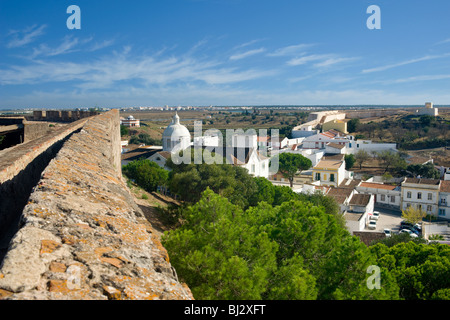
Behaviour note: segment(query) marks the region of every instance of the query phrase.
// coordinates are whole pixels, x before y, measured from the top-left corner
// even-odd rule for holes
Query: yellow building
[[[333,186],[338,187],[345,178],[345,160],[337,160],[331,159],[329,160],[321,160],[317,165],[313,167],[312,173],[312,177],[313,181],[320,181],[320,186]]]
[[[335,119],[333,120],[332,120],[323,124],[322,127],[322,132],[325,132],[332,129],[339,131],[346,134],[348,133],[347,128],[347,124],[348,120],[347,119],[341,120]]]

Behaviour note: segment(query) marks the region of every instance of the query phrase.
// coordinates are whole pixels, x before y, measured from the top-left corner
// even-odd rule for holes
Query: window
[[[446,203],[446,199],[445,198],[441,198],[440,201],[441,204],[445,205]]]
[[[316,180],[320,180],[321,179],[320,174],[321,173],[316,173]]]
[[[385,201],[385,195],[381,195],[381,201]]]
[[[396,197],[395,196],[391,196],[391,202],[395,203]]]
[[[446,213],[445,209],[439,209],[439,215],[441,216],[445,216]]]
[[[262,170],[266,169],[265,168],[265,163],[262,163]]]
[[[430,212],[432,211],[432,206],[431,205],[427,205],[427,211]]]
[[[323,178],[326,182],[327,178],[327,174],[324,174]]]
[[[422,194],[423,193],[419,192],[417,194],[417,199],[422,199]]]
[[[408,191],[407,194],[407,198],[411,198],[411,192]]]
[[[334,174],[330,174],[330,181],[332,182],[336,181],[335,180]]]
[[[428,200],[432,200],[432,193],[428,193]]]
[[[255,166],[253,163],[251,166],[251,172],[253,172],[254,174],[255,170]]]
[[[410,205],[412,204],[408,203],[406,204],[406,208],[408,208],[412,206]]]

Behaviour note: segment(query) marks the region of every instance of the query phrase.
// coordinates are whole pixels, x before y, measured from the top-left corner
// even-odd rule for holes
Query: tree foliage
[[[156,163],[146,159],[138,159],[140,160],[135,160],[122,167],[122,172],[129,178],[133,180],[141,187],[150,192],[155,191],[159,185],[160,186],[166,185],[168,181],[168,171],[162,168]]]
[[[152,138],[149,134],[145,133],[141,133],[138,135],[134,135],[130,138],[129,143],[132,144],[136,144],[155,145],[162,145],[162,141],[157,139]]]
[[[409,206],[409,207],[403,210],[402,211],[402,218],[406,221],[412,223],[413,225],[421,221],[426,216],[426,212],[421,209],[422,208],[417,208],[413,206]]]
[[[354,155],[352,154],[346,154],[345,157],[345,168],[346,170],[350,170],[354,165],[356,161],[356,159]]]
[[[379,243],[371,247],[371,251],[375,254],[378,264],[391,272],[395,277],[399,288],[400,298],[409,300],[426,299],[449,299],[450,277],[450,249],[447,245],[439,244],[418,244],[412,241],[400,243],[389,248],[383,244]]]
[[[355,155],[355,162],[359,165],[360,169],[362,168],[362,164],[371,158],[371,157],[367,151],[363,150],[359,150]]]
[[[312,165],[311,160],[299,154],[287,153],[282,153],[278,155],[279,166],[279,170],[283,175],[283,176],[289,180],[291,188],[293,185],[293,179],[296,173],[300,170],[305,170],[309,169]]]
[[[435,179],[439,179],[440,178],[440,174],[438,170],[436,169],[432,163],[429,162],[423,165],[421,164],[411,164],[407,166],[406,170],[414,175],[415,177],[420,176],[423,178]]]
[[[171,257],[171,262],[177,270],[179,275],[189,285],[196,299],[375,299],[396,298],[398,294],[395,284],[379,290],[371,291],[366,287],[367,267],[375,261],[369,249],[356,238],[351,236],[334,215],[326,213],[323,207],[316,206],[309,202],[291,200],[278,206],[273,206],[263,201],[257,205],[244,210],[207,188],[197,203],[185,209],[184,215],[186,222],[181,227],[164,234],[162,240]],[[387,279],[391,278],[387,271],[383,270]]]
[[[357,118],[356,118],[349,120],[347,123],[347,130],[349,133],[353,133],[357,131],[359,129],[360,125],[360,120]]]

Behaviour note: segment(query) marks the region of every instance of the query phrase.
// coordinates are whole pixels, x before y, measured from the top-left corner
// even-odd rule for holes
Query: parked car
[[[374,220],[378,220],[380,216],[380,213],[378,211],[374,211],[370,216],[370,219]]]
[[[402,226],[406,226],[413,227],[420,232],[422,231],[422,229],[421,224],[417,223],[413,225],[413,224],[404,220],[400,222],[401,228]]]
[[[420,235],[421,234],[421,230],[418,230],[417,227],[410,224],[404,224],[400,226],[401,231],[402,230],[404,229],[409,230],[417,235]]]
[[[377,221],[375,220],[370,220],[368,226],[369,229],[376,229]]]
[[[406,229],[402,229],[398,232],[400,233],[398,234],[407,233],[412,237],[418,237],[418,235],[410,230],[405,228]]]
[[[384,234],[385,232],[386,237],[391,237],[392,233],[390,229],[384,229]]]

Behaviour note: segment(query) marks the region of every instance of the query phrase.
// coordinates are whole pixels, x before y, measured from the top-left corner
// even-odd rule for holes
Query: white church
[[[180,123],[180,118],[176,112],[171,122],[164,131],[162,137],[163,147],[162,151],[157,152],[150,156],[148,159],[157,163],[162,167],[165,167],[165,163],[168,158],[176,153],[188,148],[199,147],[208,147],[209,151],[214,152],[223,156],[229,164],[240,166],[246,168],[252,176],[269,178],[269,170],[270,158],[265,156],[257,150],[257,144],[253,144],[242,146],[233,144],[232,146],[220,146],[218,142],[220,139],[217,137],[199,137],[191,143],[191,136],[189,131],[185,126]],[[212,143],[204,143],[209,140]],[[251,141],[256,140],[256,136]]]

